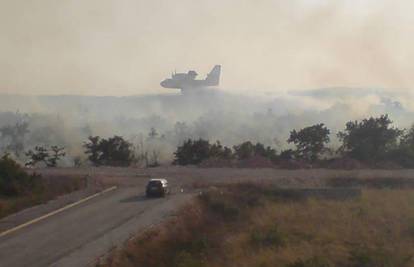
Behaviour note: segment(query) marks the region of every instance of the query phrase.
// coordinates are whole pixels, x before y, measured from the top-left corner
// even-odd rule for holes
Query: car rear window
[[[148,186],[160,186],[163,184],[159,181],[150,181],[148,184]]]

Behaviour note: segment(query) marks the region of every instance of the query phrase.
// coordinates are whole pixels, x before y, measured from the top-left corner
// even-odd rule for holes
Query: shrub
[[[19,195],[24,194],[30,191],[39,191],[43,190],[43,185],[40,176],[35,174],[30,175],[24,171],[24,169],[15,161],[6,154],[0,160],[0,194],[7,196],[15,196]]]

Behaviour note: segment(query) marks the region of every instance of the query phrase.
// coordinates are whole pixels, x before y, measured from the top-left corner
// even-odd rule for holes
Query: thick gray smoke
[[[299,91],[282,95],[239,95],[227,94],[222,91],[203,91],[198,93],[183,95],[160,95],[129,97],[40,96],[36,97],[14,96],[3,96],[0,100],[0,127],[24,121],[29,122],[29,132],[25,138],[25,149],[38,145],[58,145],[67,147],[69,165],[72,158],[77,156],[84,157],[82,145],[91,134],[106,137],[120,135],[132,142],[139,152],[157,153],[162,163],[171,160],[173,152],[178,144],[189,138],[203,138],[212,141],[220,140],[224,144],[230,146],[246,141],[261,142],[280,150],[288,147],[286,140],[291,129],[298,129],[318,123],[324,123],[332,130],[332,146],[337,146],[335,134],[342,129],[347,121],[388,113],[397,127],[409,128],[414,117],[410,107],[405,105],[403,99],[407,100],[407,96],[398,91],[386,91],[377,89],[329,88],[325,89]],[[3,140],[2,148],[4,152],[7,145],[7,140]],[[149,135],[152,128],[153,136]]]

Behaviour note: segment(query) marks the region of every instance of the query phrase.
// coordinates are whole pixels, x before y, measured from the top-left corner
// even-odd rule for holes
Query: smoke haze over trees
[[[335,89],[288,95],[267,97],[260,96],[224,94],[218,91],[207,91],[186,95],[167,95],[117,98],[111,97],[37,97],[37,106],[23,105],[29,98],[21,96],[7,96],[15,100],[5,102],[4,108],[13,103],[17,111],[0,111],[0,147],[2,153],[8,153],[20,162],[35,166],[39,163],[49,167],[92,164],[97,165],[129,166],[134,164],[149,167],[172,162],[175,156],[175,163],[180,165],[199,164],[211,159],[228,161],[248,161],[256,157],[268,159],[268,164],[301,160],[311,163],[331,158],[346,157],[370,163],[392,161],[404,167],[413,167],[414,152],[412,120],[414,113],[399,99],[400,95],[392,95],[388,92],[366,90],[365,95],[361,93],[352,101],[343,101],[344,90],[337,91],[341,98],[337,99],[331,94]],[[378,100],[373,102],[366,101],[364,106],[352,106],[362,98]]]
[[[87,160],[82,145],[90,136],[111,137],[115,135],[121,136],[133,145],[136,155],[144,161],[170,162],[177,147],[189,139],[196,140],[200,138],[214,142],[219,139],[221,144],[230,147],[249,141],[274,148],[279,152],[295,147],[286,142],[292,129],[301,129],[307,126],[324,123],[330,131],[330,142],[327,148],[337,148],[341,145],[336,133],[344,130],[344,126],[347,122],[387,114],[392,118],[395,127],[402,129],[411,127],[413,115],[412,106],[405,104],[406,95],[388,91],[368,89],[364,90],[332,88],[300,92],[283,95],[234,95],[216,91],[200,92],[188,95],[155,95],[127,97],[33,96],[17,96],[9,95],[0,98],[0,129],[4,129],[0,136],[0,151],[16,154],[12,147],[23,146],[25,152],[38,146],[53,146],[65,147],[66,155],[61,161],[61,165],[72,166],[74,158]],[[7,133],[20,125],[26,125],[18,140],[13,141]],[[19,151],[22,163],[28,159]]]

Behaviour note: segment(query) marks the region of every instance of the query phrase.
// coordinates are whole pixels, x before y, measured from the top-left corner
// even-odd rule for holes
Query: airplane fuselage
[[[189,91],[193,89],[197,89],[204,88],[212,86],[218,86],[220,78],[221,67],[220,65],[216,65],[204,80],[196,80],[197,73],[194,71],[190,71],[187,73],[178,73],[172,74],[172,77],[164,80],[159,84],[165,88],[177,89],[181,89],[183,91]]]
[[[188,81],[169,79],[165,79],[165,80],[161,82],[161,86],[165,88],[178,89],[198,88],[206,87],[210,86],[203,80],[186,80]]]

